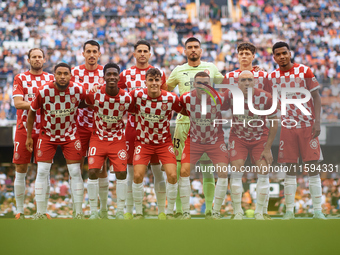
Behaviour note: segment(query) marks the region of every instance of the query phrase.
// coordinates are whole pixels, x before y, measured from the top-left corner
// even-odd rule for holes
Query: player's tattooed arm
[[[277,120],[277,115],[267,118],[272,120],[274,121],[270,121],[269,133],[268,136],[266,144],[260,158],[262,159],[263,158],[266,160],[267,164],[272,164],[273,160],[272,152],[271,151],[271,147],[275,138],[277,132],[278,126],[278,121],[275,121],[276,118]]]
[[[33,140],[31,134],[32,136],[33,125],[35,120],[36,114],[36,112],[30,109],[28,113],[27,126],[27,132],[26,147],[29,152],[32,152],[33,150]]]
[[[321,122],[320,122],[321,104],[321,100],[320,95],[318,89],[312,91],[311,94],[313,98],[314,106],[315,117],[315,121],[313,125],[312,130],[313,139],[319,136],[321,131],[321,126],[320,128]]]

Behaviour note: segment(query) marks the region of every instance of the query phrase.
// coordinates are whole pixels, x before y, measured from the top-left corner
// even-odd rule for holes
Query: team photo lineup
[[[257,47],[248,41],[237,44],[237,55],[240,68],[223,76],[212,62],[201,61],[202,51],[200,39],[189,37],[184,43],[184,53],[188,62],[173,69],[169,77],[165,77],[165,72],[149,64],[152,44],[144,39],[136,41],[133,54],[135,65],[123,71],[117,63],[98,64],[100,45],[96,40],[89,40],[83,43],[83,56],[86,64],[72,67],[66,63],[55,64],[53,74],[44,72],[45,52],[39,48],[31,48],[27,54],[30,71],[16,75],[13,84],[13,98],[17,113],[17,123],[14,144],[13,162],[16,170],[14,189],[17,210],[16,219],[24,219],[25,178],[32,155],[38,166],[34,190],[37,209],[33,219],[52,219],[47,210],[50,187],[50,171],[57,148],[61,147],[68,169],[74,219],[86,219],[83,213],[84,183],[82,173],[87,157],[88,171],[87,190],[91,213],[88,219],[109,219],[107,204],[109,188],[108,169],[116,175],[117,208],[115,214],[116,219],[144,219],[143,207],[144,191],[143,180],[149,165],[153,174],[159,220],[190,219],[190,197],[191,193],[190,174],[197,169],[202,172],[205,203],[205,219],[219,220],[223,218],[220,212],[229,187],[234,212],[230,219],[241,220],[245,217],[242,206],[243,178],[247,157],[257,176],[254,218],[258,220],[271,220],[268,209],[270,183],[269,178],[270,166],[274,163],[271,148],[280,124],[281,128],[278,163],[285,166],[284,192],[286,211],[281,219],[286,220],[294,219],[295,195],[297,188],[297,170],[302,162],[320,171],[309,171],[309,190],[312,201],[314,219],[326,219],[321,206],[322,190],[319,161],[323,159],[319,141],[321,105],[318,82],[309,67],[298,63],[292,63],[290,47],[284,40],[272,44],[272,56],[278,67],[275,71],[268,73],[259,66],[253,66]],[[232,124],[227,144],[222,125],[227,110]],[[170,131],[170,120],[176,114],[176,127],[172,138]],[[243,110],[241,114],[235,106],[240,99]],[[178,86],[179,95],[173,92]],[[98,211],[98,196],[100,207]]]

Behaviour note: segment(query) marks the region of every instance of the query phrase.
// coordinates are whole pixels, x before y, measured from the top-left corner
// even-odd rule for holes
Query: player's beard
[[[199,60],[201,58],[199,57],[201,56],[197,55],[194,57],[189,56],[188,58],[189,60],[194,62]]]
[[[42,64],[38,67],[37,65],[33,66],[35,65],[31,65],[31,69],[35,71],[38,71],[42,69],[43,68],[43,64]]]
[[[65,85],[64,86],[59,84],[58,82],[55,82],[57,86],[60,90],[65,90],[69,85],[69,83],[68,83]]]

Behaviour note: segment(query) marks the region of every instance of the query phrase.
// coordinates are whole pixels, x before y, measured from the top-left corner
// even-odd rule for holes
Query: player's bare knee
[[[93,180],[98,179],[97,174],[98,171],[99,173],[99,169],[89,169],[88,173],[89,177],[89,179]]]
[[[142,183],[143,179],[144,176],[140,173],[135,171],[134,174],[134,179],[133,177],[134,183],[138,183],[136,184],[141,183]]]
[[[127,172],[125,171],[121,172],[115,172],[116,178],[119,180],[125,180],[127,176]]]
[[[171,172],[167,174],[167,178],[169,183],[174,184],[177,182],[177,173],[175,172]]]
[[[16,164],[15,167],[16,172],[21,173],[27,173],[27,164]]]

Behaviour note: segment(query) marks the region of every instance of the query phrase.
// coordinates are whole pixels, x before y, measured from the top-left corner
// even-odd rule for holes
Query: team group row
[[[142,206],[143,196],[143,178],[149,162],[155,178],[155,189],[160,219],[175,218],[189,219],[190,173],[199,159],[201,166],[225,167],[230,163],[237,170],[231,174],[230,187],[234,210],[234,219],[243,219],[243,211],[241,206],[242,188],[242,175],[241,168],[249,154],[254,165],[263,166],[271,164],[273,160],[271,146],[277,132],[277,123],[268,127],[254,123],[277,118],[276,109],[268,116],[254,114],[250,109],[269,110],[273,103],[271,92],[272,87],[280,89],[290,87],[307,89],[314,98],[303,104],[312,114],[303,116],[300,108],[290,104],[286,115],[281,115],[282,119],[293,120],[298,124],[291,128],[281,128],[279,163],[296,164],[301,156],[305,163],[316,164],[322,155],[317,137],[320,132],[320,99],[317,81],[308,67],[291,63],[289,46],[282,41],[273,45],[273,55],[280,68],[270,74],[252,66],[256,48],[250,43],[241,43],[238,47],[240,69],[222,76],[213,64],[201,61],[202,50],[198,38],[189,38],[185,44],[185,53],[189,62],[175,68],[166,81],[164,72],[149,65],[150,45],[146,40],[136,42],[134,54],[136,65],[120,73],[119,65],[111,63],[103,66],[97,65],[101,46],[94,40],[85,42],[83,49],[85,64],[71,69],[66,63],[55,65],[54,76],[43,72],[44,52],[38,48],[30,50],[27,57],[32,69],[15,77],[13,95],[18,117],[13,161],[16,165],[15,193],[18,212],[16,219],[24,218],[23,211],[24,184],[27,168],[34,146],[38,169],[35,190],[37,206],[36,219],[49,217],[46,211],[46,202],[49,196],[49,172],[57,145],[61,145],[71,178],[70,182],[75,218],[82,219],[83,183],[81,172],[83,158],[88,152],[89,176],[87,186],[91,210],[90,219],[107,218],[107,202],[108,183],[107,172],[101,170],[107,157],[117,177],[117,219],[131,219],[134,205],[136,210],[135,219],[143,218]],[[211,80],[237,85],[246,99],[251,89],[253,107],[244,102],[244,115],[233,114],[233,121],[240,124],[233,126],[227,149],[221,125],[213,125],[213,120],[222,118],[221,111],[231,108],[237,99],[228,89],[219,94],[213,89]],[[203,184],[206,201],[206,218],[220,219],[220,209],[228,188],[228,174],[219,171],[216,186],[213,172],[203,174]],[[259,220],[270,219],[266,211],[269,191],[269,175],[263,168],[259,166],[255,218]],[[294,219],[293,208],[296,185],[295,173],[287,173],[285,184],[287,211],[283,219]],[[316,218],[325,218],[321,211],[321,178],[317,173],[310,177],[310,187]],[[172,111],[178,112],[173,143],[169,130]],[[125,130],[122,118],[126,112],[130,112]],[[170,92],[178,85],[181,98]],[[240,125],[246,120],[253,120],[253,125]],[[291,98],[302,98],[301,93],[294,93]],[[101,209],[97,212],[98,194],[100,199]],[[162,170],[168,175],[166,183]],[[176,202],[176,215],[172,212]],[[168,202],[165,214],[166,197]]]

